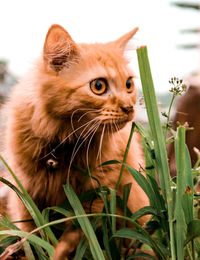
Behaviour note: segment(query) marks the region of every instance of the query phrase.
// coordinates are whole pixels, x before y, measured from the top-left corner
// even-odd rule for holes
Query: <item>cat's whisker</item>
[[[99,157],[100,163],[101,164],[102,163],[101,160],[101,152],[102,148],[103,138],[106,126],[104,123],[103,129],[101,135],[99,146],[98,154],[97,155],[97,160]]]
[[[86,154],[87,169],[88,168],[89,170],[89,148],[92,140],[99,127],[101,124],[101,123],[100,121],[98,125],[96,125],[96,127],[93,131],[92,137],[91,135],[89,142],[88,143]],[[92,180],[91,183],[94,189],[95,189],[95,188]],[[90,175],[90,170],[89,173]],[[90,176],[91,178],[91,175]]]
[[[116,131],[118,135],[122,142],[123,142],[123,139],[120,133],[120,130],[117,123],[114,123],[114,125],[116,129]]]
[[[86,127],[92,122],[96,120],[96,118],[92,119],[91,121],[87,122],[79,127],[73,131],[66,137],[53,149],[47,154],[41,158],[39,159],[41,160],[47,157],[53,153],[65,142],[66,142],[67,139],[81,129],[81,128]]]
[[[80,134],[77,140],[73,150],[71,158],[72,158],[72,160],[74,159],[75,155],[74,156],[74,151],[76,151],[76,148],[78,144],[81,139],[82,138],[83,138],[83,142],[85,141],[85,137],[87,139],[86,137],[91,130],[91,129],[96,123],[96,121],[94,124],[90,127],[90,125],[93,123],[94,119],[88,122],[88,123]],[[87,129],[89,126],[90,128],[89,129]],[[95,122],[96,120],[95,118]],[[87,133],[84,133],[85,132]]]
[[[96,112],[94,113],[100,112],[104,109],[91,109],[89,110],[81,116],[78,120],[79,123],[81,119],[89,113]]]
[[[112,132],[110,128],[111,128],[109,123],[107,126],[108,132],[108,136],[112,136]]]
[[[117,146],[116,142],[115,138],[116,140],[116,136],[115,132],[117,132],[113,130],[113,128],[114,126],[117,131],[116,126],[114,121],[112,118],[112,122],[113,121],[111,126],[112,128],[111,134],[113,138],[113,140],[115,144],[115,146]]]
[[[87,129],[88,125],[84,128],[75,144],[72,154],[69,165],[68,173],[68,177],[69,179],[70,168],[71,170],[72,163],[76,155],[80,148],[87,139],[92,132],[93,129],[96,124],[99,123],[98,119],[96,118],[92,120],[88,123],[92,123],[94,120],[98,121],[94,123],[88,130]],[[82,137],[83,139],[84,140],[80,143],[79,147],[78,145],[79,141]],[[83,136],[83,133],[87,130],[87,131]],[[78,149],[77,147],[78,146]]]
[[[88,143],[86,154],[87,167],[88,166],[89,168],[89,161],[88,157],[89,153],[89,148],[92,140],[99,127],[101,124],[101,122],[99,122],[99,125],[98,123],[94,129],[93,128],[93,133]]]
[[[102,146],[104,134],[106,126],[104,123],[103,129],[101,135],[99,146],[97,157],[97,161],[99,157],[100,167],[100,168],[103,174],[102,160],[102,155],[101,157],[102,150]]]
[[[81,111],[86,111],[84,110],[88,111],[88,109],[86,108],[81,108],[83,109],[79,108],[75,110],[72,112],[71,119],[71,123],[72,129],[74,132],[73,118],[76,112]]]

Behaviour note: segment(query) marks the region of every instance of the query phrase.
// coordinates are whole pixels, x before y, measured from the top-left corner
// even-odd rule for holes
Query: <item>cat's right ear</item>
[[[47,33],[44,45],[43,52],[43,58],[46,66],[48,70],[52,70],[57,72],[61,71],[64,67],[68,67],[69,68],[74,61],[77,60],[78,52],[78,48],[76,44],[72,39],[71,37],[65,29],[59,25],[55,25],[57,24],[51,26]]]
[[[126,46],[133,36],[135,35],[139,28],[137,27],[135,28],[118,39],[114,42],[116,46],[117,45],[123,52],[125,50]]]

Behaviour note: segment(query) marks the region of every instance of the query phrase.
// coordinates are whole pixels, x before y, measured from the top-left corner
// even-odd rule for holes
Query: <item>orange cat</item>
[[[110,160],[117,160],[122,161],[129,135],[132,121],[135,113],[136,91],[134,83],[134,75],[128,67],[128,63],[124,56],[124,52],[126,45],[136,32],[137,28],[115,41],[104,44],[78,44],[74,42],[69,34],[59,25],[52,25],[48,32],[45,41],[42,58],[38,62],[35,69],[14,88],[7,106],[8,117],[5,132],[5,140],[6,160],[13,170],[37,205],[41,210],[48,206],[59,205],[66,197],[62,188],[68,178],[73,188],[78,194],[81,189],[84,177],[73,165],[86,169],[90,164],[91,170],[91,175],[95,176],[103,186],[115,188],[120,172],[120,165],[109,165],[102,168],[97,166],[104,162]],[[142,207],[149,205],[149,200],[143,191],[137,184],[129,172],[125,169],[119,188],[118,194],[122,197],[124,184],[132,183],[131,191],[128,203],[129,208],[133,213]],[[79,234],[65,231],[56,249],[54,259],[64,259],[76,246]],[[30,219],[28,212],[15,194],[11,192],[9,200],[9,210],[12,220]],[[135,133],[132,142],[127,159],[127,164],[137,169],[144,163],[138,137]],[[102,210],[103,205],[100,199],[92,203],[92,212],[98,212]],[[84,187],[86,191],[98,186],[96,182],[89,179]],[[20,223],[19,227],[30,232],[34,227],[32,223]],[[144,223],[147,218],[143,217],[139,222]],[[90,209],[86,206],[86,213]]]

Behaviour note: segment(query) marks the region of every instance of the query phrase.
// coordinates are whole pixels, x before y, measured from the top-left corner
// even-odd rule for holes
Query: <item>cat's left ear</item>
[[[128,43],[136,33],[137,32],[139,28],[137,27],[135,28],[121,37],[115,41],[115,44],[123,51],[125,50],[126,46]]]
[[[70,67],[77,58],[78,56],[78,47],[69,34],[62,26],[56,24],[51,26],[46,36],[46,37],[43,50],[43,57],[45,64],[45,66],[49,69],[47,70],[52,70],[57,72],[61,71],[64,67]]]

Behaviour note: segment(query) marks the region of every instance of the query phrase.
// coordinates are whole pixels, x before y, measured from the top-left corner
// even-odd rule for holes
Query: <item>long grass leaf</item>
[[[156,258],[151,255],[147,253],[136,253],[138,254],[131,255],[131,256],[127,258],[127,260],[134,259],[150,259],[154,260],[158,259]]]
[[[144,191],[147,195],[150,200],[152,206],[153,205],[155,204],[155,195],[153,190],[151,186],[148,182],[146,178],[138,171],[126,164],[125,165],[126,167],[136,181]]]
[[[192,169],[190,155],[188,149],[185,144],[185,177],[183,176],[181,177],[185,179],[184,193],[182,201],[182,206],[185,214],[185,218],[186,224],[188,224],[193,220],[194,216],[194,212],[193,208],[194,202],[194,187],[193,182]]]
[[[30,244],[26,241],[23,246],[24,246],[24,248],[25,254],[28,260],[35,260],[35,258],[32,250]]]
[[[45,249],[48,253],[50,257],[52,257],[54,253],[54,247],[44,240],[35,235],[31,234],[33,235],[28,236],[27,240],[31,243],[34,243]],[[26,237],[29,233],[23,231],[15,230],[2,230],[4,231],[0,231],[0,235],[6,234],[4,235],[12,235],[22,237]]]
[[[86,217],[82,218],[78,218],[79,223],[83,232],[84,232],[89,244],[91,252],[95,260],[101,260],[105,259],[100,246],[97,239],[93,229],[89,221],[90,220]],[[83,208],[77,196],[73,190],[69,182],[64,186],[64,189],[66,193],[66,195],[73,208],[76,215],[85,215],[84,209]]]
[[[193,239],[197,237],[200,237],[200,221],[199,219],[195,219],[193,220],[188,224],[187,235],[185,243],[185,245]],[[200,248],[199,249],[200,251]]]
[[[88,246],[88,245],[86,237],[85,237],[81,238],[81,239],[78,246],[76,250],[76,255],[75,253],[74,259],[82,259]]]
[[[131,217],[131,219],[135,221],[139,218],[140,218],[145,215],[155,215],[156,217],[157,213],[157,210],[154,208],[150,206],[145,206],[147,207],[144,207],[135,212]]]
[[[45,224],[44,218],[36,205],[30,196],[21,183],[17,177],[9,166],[1,155],[0,154],[0,159],[6,167],[14,179],[20,189],[21,189],[23,196],[19,196],[19,191],[17,194],[23,202],[30,214],[33,218],[36,225],[36,226],[40,226]],[[58,241],[53,233],[49,227],[46,228],[48,229],[45,229],[47,235],[51,240],[54,245],[55,245],[59,242]],[[7,182],[7,185],[12,185],[12,189],[16,192],[18,189],[13,187],[15,186]],[[43,232],[42,230],[41,235],[45,238],[44,234],[43,236]],[[5,181],[5,179],[3,180],[0,181]]]
[[[158,247],[158,246],[155,242],[148,234],[149,233],[144,233],[137,230],[135,230],[128,228],[124,228],[120,230],[119,230],[115,233],[114,237],[118,237],[132,239],[137,239],[144,243],[145,244],[150,246],[154,251],[157,256],[161,259],[165,260],[165,252],[162,252],[162,249]]]
[[[159,114],[157,103],[153,81],[150,68],[147,52],[146,46],[137,49],[139,66],[142,85],[143,92],[149,121],[151,131],[154,142],[155,153],[156,159],[156,168],[158,173],[162,191],[164,196],[166,197],[166,189],[168,193],[170,189],[170,177],[168,163],[167,159],[167,155],[164,136],[160,119]]]
[[[107,256],[109,260],[112,260],[112,255],[111,253],[109,241],[108,234],[109,233],[107,225],[107,219],[106,217],[102,217],[102,224],[103,238],[103,242],[106,252]]]
[[[144,46],[137,49],[137,53],[140,73],[142,85],[143,93],[145,101],[149,123],[154,143],[156,168],[158,175],[163,195],[166,200],[168,209],[169,224],[170,230],[170,243],[172,258],[174,260],[176,259],[175,246],[174,228],[173,223],[173,194],[171,188],[171,182],[168,163],[166,148],[164,136],[160,120],[155,91],[152,78],[146,46]]]
[[[127,157],[131,142],[134,131],[135,125],[135,124],[133,121],[129,137],[128,142],[126,147],[124,156],[123,161],[120,172],[118,180],[116,186],[116,191],[118,190],[120,183],[123,173],[124,169],[124,165],[126,161]]]
[[[184,259],[184,242],[186,235],[186,227],[185,216],[182,205],[183,205],[183,197],[185,190],[185,175],[186,177],[185,170],[185,129],[183,126],[179,126],[177,130],[177,136],[175,140],[175,150],[176,158],[177,178],[177,183],[176,204],[175,212],[176,226],[176,238],[177,252],[177,256],[180,260]]]
[[[116,215],[116,190],[114,190],[110,188],[109,191],[110,189],[110,213],[114,215]],[[116,217],[112,217],[111,219],[112,221],[111,220],[112,224],[112,233],[114,234],[116,231]]]

